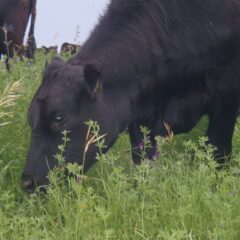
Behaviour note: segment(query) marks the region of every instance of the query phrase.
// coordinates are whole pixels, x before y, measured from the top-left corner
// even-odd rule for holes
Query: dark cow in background
[[[80,49],[80,45],[76,44],[73,44],[71,43],[66,42],[62,44],[60,53],[62,54],[67,53],[71,54],[72,55],[76,54],[79,50]]]
[[[6,54],[10,58],[12,58],[15,51],[19,55],[25,55],[29,58],[34,58],[34,54],[36,46],[34,35],[34,29],[36,17],[36,0],[0,0],[0,28],[1,26],[0,33],[0,54]],[[26,29],[30,16],[31,16],[31,22],[29,31],[28,35],[26,51],[23,45],[24,37]]]
[[[45,46],[42,46],[41,49],[44,54],[49,54],[56,55],[57,53],[58,46],[56,45],[48,47]]]
[[[67,161],[83,164],[83,155],[87,131],[87,127],[84,123],[90,119],[97,121],[101,130],[100,134],[106,134],[106,151],[112,146],[121,132],[128,128],[132,147],[132,155],[134,163],[140,163],[140,157],[139,152],[143,137],[140,129],[141,125],[148,127],[151,131],[149,138],[153,147],[147,151],[148,158],[152,159],[156,152],[156,143],[155,136],[168,134],[163,123],[168,123],[174,133],[182,133],[191,130],[203,115],[208,115],[209,121],[207,135],[210,143],[216,147],[215,157],[219,164],[223,164],[227,157],[231,154],[233,133],[238,111],[240,91],[240,1],[232,0],[191,0],[185,1],[167,0],[153,0],[149,1],[137,0],[112,0],[107,11],[78,54],[67,62],[56,57],[46,69],[42,82],[31,103],[29,110],[29,122],[32,129],[32,136],[30,148],[22,178],[22,187],[29,192],[33,192],[36,186],[48,184],[48,170],[55,167],[57,163],[53,156],[57,151],[57,147],[61,142],[61,132],[65,129],[70,131],[69,136],[71,140],[67,145],[65,155]],[[97,152],[96,147],[92,145],[87,153],[84,165],[85,170],[89,169],[96,161],[95,157]]]

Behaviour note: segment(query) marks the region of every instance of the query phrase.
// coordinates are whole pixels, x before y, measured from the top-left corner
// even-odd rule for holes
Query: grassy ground
[[[110,152],[106,155],[101,156],[99,161],[91,171],[86,174],[81,183],[71,180],[64,184],[56,178],[56,174],[52,173],[52,182],[47,196],[28,195],[22,192],[20,186],[20,179],[29,143],[30,131],[27,121],[27,108],[32,97],[41,80],[41,76],[45,61],[45,56],[38,56],[36,63],[32,65],[25,62],[15,63],[10,74],[6,72],[2,63],[0,65],[0,93],[8,82],[22,80],[21,98],[13,109],[12,124],[0,128],[0,240],[31,239],[49,239],[53,240],[66,239],[157,239],[175,240],[180,239],[220,239],[228,240],[240,238],[240,152],[237,148],[240,144],[240,129],[237,123],[233,144],[234,148],[230,169],[218,172],[215,171],[215,164],[211,156],[211,149],[204,146],[202,138],[207,120],[203,119],[197,127],[188,135],[174,136],[172,143],[165,139],[158,139],[161,156],[152,164],[145,162],[135,169],[132,165],[129,151],[130,147],[128,136],[123,134]]]

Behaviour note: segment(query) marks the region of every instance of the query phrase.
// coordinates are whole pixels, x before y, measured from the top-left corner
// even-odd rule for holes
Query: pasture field
[[[30,195],[23,193],[20,186],[20,178],[24,164],[30,139],[30,130],[27,120],[27,114],[28,106],[34,93],[41,81],[42,72],[44,68],[46,57],[38,54],[35,65],[20,61],[13,64],[11,73],[7,73],[2,62],[0,65],[0,96],[7,83],[21,80],[20,97],[15,105],[9,109],[0,109],[0,111],[12,110],[11,124],[0,127],[0,240],[36,240],[40,239],[57,240],[94,240],[121,239],[142,240],[146,239],[161,240],[199,239],[204,240],[240,240],[240,123],[236,127],[233,144],[233,155],[229,168],[221,171],[215,171],[215,163],[212,158],[212,148],[205,146],[203,137],[206,126],[207,119],[203,119],[191,133],[173,137],[173,139],[158,139],[160,157],[151,163],[145,160],[141,166],[133,167],[131,161],[129,140],[127,134],[122,134],[114,146],[108,154],[100,156],[97,165],[82,177],[82,182],[73,179],[63,180],[56,170],[51,173],[51,183],[46,197],[40,194]],[[77,174],[79,170],[78,166],[70,165],[71,170]],[[0,121],[9,121],[9,117]]]

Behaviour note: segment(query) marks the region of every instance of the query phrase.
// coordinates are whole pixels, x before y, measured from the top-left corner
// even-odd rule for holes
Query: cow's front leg
[[[133,123],[129,125],[128,130],[130,138],[131,145],[132,159],[135,165],[136,164],[140,164],[143,157],[143,152],[144,150],[146,155],[145,155],[148,160],[152,160],[155,156],[158,156],[157,147],[157,143],[154,137],[150,132],[150,134],[146,136],[150,142],[151,143],[147,146],[145,145],[143,133],[141,131],[141,125],[136,123]]]
[[[222,165],[230,158],[232,149],[232,139],[238,111],[238,101],[237,97],[231,97],[227,96],[223,101],[218,101],[212,110],[209,115],[209,124],[207,132],[207,136],[209,140],[209,143],[216,147],[215,151],[214,156],[217,162]]]

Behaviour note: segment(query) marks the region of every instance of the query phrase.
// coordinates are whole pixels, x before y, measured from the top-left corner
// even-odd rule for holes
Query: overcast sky
[[[38,47],[44,46],[56,45],[60,46],[64,42],[79,42],[82,44],[87,38],[93,28],[98,21],[99,16],[103,13],[106,7],[110,0],[37,0],[37,17],[36,22],[35,35]],[[79,30],[79,33],[76,40],[77,30]]]

